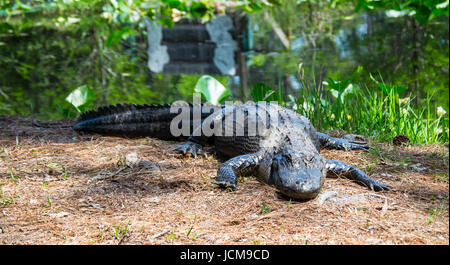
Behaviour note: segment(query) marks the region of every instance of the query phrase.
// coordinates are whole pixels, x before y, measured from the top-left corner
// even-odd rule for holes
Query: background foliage
[[[167,75],[150,73],[147,66],[146,35],[143,18],[148,17],[169,28],[182,17],[195,18],[206,21],[214,17],[214,10],[221,12],[231,8],[237,8],[250,15],[249,33],[253,42],[253,48],[248,54],[248,87],[257,87],[260,92],[251,91],[250,95],[264,99],[274,99],[291,106],[295,104],[312,119],[318,128],[339,127],[358,131],[357,127],[349,127],[354,121],[345,120],[346,110],[360,103],[357,99],[365,98],[373,103],[383,95],[382,88],[377,82],[404,89],[395,94],[397,99],[410,98],[408,105],[417,115],[416,120],[425,120],[424,106],[431,111],[427,118],[437,119],[437,108],[441,107],[447,114],[449,97],[448,56],[448,1],[442,0],[271,0],[228,1],[160,0],[147,1],[137,0],[42,0],[18,1],[0,0],[0,114],[27,115],[45,119],[54,119],[77,116],[77,110],[64,100],[73,91],[80,88],[92,94],[91,101],[80,110],[107,104],[126,102],[143,103],[163,103],[182,99],[191,100],[199,75]],[[236,79],[225,76],[214,76],[220,83],[231,88],[235,99],[240,99],[242,93],[236,85]],[[434,139],[448,140],[448,114],[443,115],[440,129],[447,133],[447,137]],[[396,131],[384,122],[377,131]],[[340,120],[324,126],[332,114]],[[308,113],[308,105],[316,106],[315,111]],[[382,104],[380,111],[386,111],[388,104]]]

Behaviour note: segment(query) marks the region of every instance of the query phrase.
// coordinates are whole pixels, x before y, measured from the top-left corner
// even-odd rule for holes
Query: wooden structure
[[[165,28],[158,24],[150,20],[146,20],[148,39],[148,65],[150,70],[155,73],[180,74],[200,74],[223,75],[233,76],[239,75],[240,84],[245,97],[247,95],[246,72],[246,66],[244,52],[249,49],[247,21],[246,14],[239,12],[233,12],[226,15],[224,14],[216,15],[214,19],[204,24],[197,20],[182,19],[171,28]]]

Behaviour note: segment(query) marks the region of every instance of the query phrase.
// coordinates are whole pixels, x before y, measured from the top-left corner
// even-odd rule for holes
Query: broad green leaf
[[[328,81],[323,81],[322,84],[326,86],[326,88],[330,90],[333,93],[331,90],[335,90],[339,92],[340,93],[347,88],[350,84],[350,79],[349,79],[342,81],[334,80],[330,77],[329,76]]]
[[[87,86],[83,85],[74,90],[67,96],[65,100],[77,109],[77,111],[81,112],[80,107],[84,105],[93,101],[94,97],[94,91]]]
[[[385,95],[389,95],[392,91],[394,94],[398,94],[406,90],[407,90],[407,88],[403,86],[391,85],[386,84],[383,82],[378,82],[370,73],[370,78],[373,82],[377,84],[377,85],[382,91]]]
[[[204,98],[210,103],[214,105],[217,105],[222,102],[231,95],[231,92],[221,84],[221,83],[211,76],[207,75],[203,75],[197,82],[195,88],[195,92],[201,93]]]
[[[170,8],[174,8],[181,11],[187,11],[187,8],[186,3],[178,0],[162,0],[162,2],[163,2],[169,6]]]
[[[385,84],[378,81],[371,75],[373,74],[369,74],[371,80],[381,89],[383,93],[387,95],[388,94],[390,93],[390,89]]]
[[[344,100],[345,102],[347,96],[350,95],[357,93],[359,90],[359,86],[356,84],[354,84],[350,83],[344,90],[340,96],[341,98],[341,102],[344,103]]]
[[[341,103],[344,103],[345,100],[347,95],[354,94],[359,90],[359,86],[354,84],[351,84],[350,82],[346,88],[341,91],[339,91],[335,89],[330,89],[330,93],[331,93],[333,97],[341,101]]]
[[[330,106],[330,102],[325,99],[321,99],[320,102],[323,107],[328,108]]]
[[[399,94],[400,93],[406,90],[407,90],[407,88],[402,86],[396,86],[398,85],[394,86],[395,93]]]
[[[338,98],[339,96],[339,91],[338,91],[334,89],[330,89],[330,91],[332,95],[334,98]]]

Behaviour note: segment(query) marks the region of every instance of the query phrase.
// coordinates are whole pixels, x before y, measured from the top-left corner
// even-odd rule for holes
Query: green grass
[[[50,197],[48,195],[47,200],[47,204],[49,208],[52,208],[52,201]]]
[[[262,212],[265,213],[269,213],[270,211],[270,206],[265,204],[264,199],[262,202]]]
[[[171,232],[166,234],[166,238],[171,242],[173,242],[176,238],[176,236],[172,230]]]
[[[409,137],[412,144],[427,144],[449,142],[449,125],[448,106],[431,106],[431,99],[437,95],[427,95],[420,105],[414,103],[419,102],[406,87],[386,84],[380,76],[376,78],[371,76],[373,83],[365,84],[359,84],[355,82],[357,76],[361,74],[362,70],[358,68],[354,75],[347,80],[339,81],[329,78],[322,84],[318,84],[313,81],[309,81],[300,75],[301,88],[297,95],[282,95],[281,85],[276,89],[268,89],[266,85],[261,93],[261,84],[255,85],[254,90],[259,92],[257,97],[253,92],[253,100],[258,101],[265,99],[264,95],[270,95],[270,101],[276,101],[285,106],[291,107],[301,114],[309,118],[313,124],[318,130],[325,131],[336,129],[340,129],[350,133],[363,135],[376,141],[391,142],[396,135],[403,134]],[[314,75],[311,80],[315,80]]]
[[[130,227],[131,222],[129,221],[126,223],[121,223],[118,225],[113,225],[114,236],[115,238],[119,243],[120,244],[125,237],[126,237]]]
[[[288,207],[288,212],[292,207],[292,199],[289,199],[288,205],[287,209]]]
[[[430,210],[427,211],[431,214],[430,215],[427,221],[428,224],[431,224],[434,220],[436,216],[442,213],[446,203],[447,203],[448,199],[448,196],[440,205],[439,210],[437,206],[435,206]]]
[[[13,169],[11,167],[10,169],[10,177],[13,182],[17,187],[18,184],[17,179],[18,177],[14,175]]]
[[[14,199],[20,197],[19,195],[7,196],[5,196],[4,192],[1,188],[2,185],[4,185],[0,183],[0,205],[12,205],[14,203]]]
[[[191,237],[191,233],[193,229],[197,219],[197,215],[195,213],[194,215],[194,219],[192,223],[192,224],[188,230],[186,234],[186,238],[193,240],[198,236],[198,233],[197,233],[192,236]]]

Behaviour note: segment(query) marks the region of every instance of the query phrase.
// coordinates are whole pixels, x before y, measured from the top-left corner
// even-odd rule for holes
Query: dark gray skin
[[[237,105],[213,107],[211,113],[202,114],[200,125],[196,127],[190,122],[192,134],[187,138],[187,142],[176,147],[175,150],[187,155],[205,154],[201,147],[210,144],[214,145],[216,150],[231,158],[219,167],[215,183],[222,187],[236,188],[237,184],[237,176],[245,174],[255,175],[264,182],[277,188],[280,192],[288,197],[296,199],[308,199],[316,197],[323,185],[327,173],[345,176],[367,186],[371,189],[377,191],[390,189],[389,187],[370,178],[362,171],[355,167],[336,160],[327,160],[320,155],[320,147],[347,150],[366,150],[370,147],[364,143],[351,141],[339,138],[334,138],[322,133],[317,132],[308,119],[294,111],[274,104],[249,103]],[[75,130],[107,134],[133,136],[148,136],[166,139],[186,139],[186,137],[174,137],[168,133],[170,124],[177,114],[170,114],[168,106],[136,105],[123,105],[106,107],[95,112],[89,112],[81,116],[74,126]],[[203,132],[205,127],[212,128],[213,134],[207,137]],[[242,114],[243,119],[231,119],[231,124],[227,118],[237,117],[237,113]],[[225,135],[225,128],[232,128],[231,135]],[[252,135],[250,128],[262,128]]]

